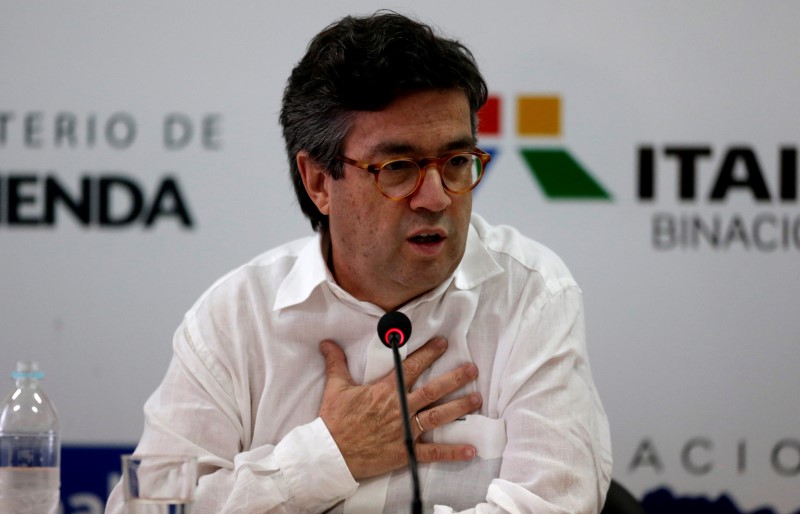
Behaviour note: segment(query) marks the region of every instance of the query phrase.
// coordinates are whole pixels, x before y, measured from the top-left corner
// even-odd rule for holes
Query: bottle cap
[[[44,373],[40,371],[37,361],[18,361],[17,363],[16,370],[12,374],[12,378],[16,380],[21,379],[44,379]]]

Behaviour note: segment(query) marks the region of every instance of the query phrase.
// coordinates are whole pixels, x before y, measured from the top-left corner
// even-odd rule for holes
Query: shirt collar
[[[275,311],[304,302],[311,294],[316,287],[327,280],[333,282],[333,278],[326,264],[326,258],[329,247],[326,240],[321,234],[317,233],[314,237],[309,238],[307,243],[301,250],[293,266],[278,288],[273,309]]]
[[[503,272],[503,268],[496,262],[482,240],[475,226],[475,220],[479,221],[482,225],[486,223],[481,218],[473,213],[473,221],[469,226],[467,241],[464,256],[454,274],[455,279],[454,283],[455,287],[464,290],[473,288],[492,277]]]
[[[302,248],[293,266],[278,288],[273,311],[299,304],[308,299],[316,287],[326,282],[335,290],[340,290],[326,264],[329,245],[327,238],[318,233],[308,240],[307,244]],[[497,263],[483,243],[472,222],[469,227],[467,241],[464,255],[454,274],[433,290],[419,297],[416,301],[425,301],[439,296],[452,284],[459,289],[465,290],[474,288],[490,278],[503,272],[503,268]]]

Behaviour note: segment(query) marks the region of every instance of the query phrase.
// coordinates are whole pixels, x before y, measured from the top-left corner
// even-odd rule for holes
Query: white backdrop
[[[171,336],[184,311],[215,278],[267,248],[311,232],[293,198],[277,118],[286,78],[313,34],[342,15],[389,7],[419,18],[464,41],[475,52],[494,94],[502,100],[502,134],[480,140],[499,152],[476,196],[475,210],[494,223],[509,223],[553,248],[566,260],[585,292],[592,369],[612,423],[616,477],[639,496],[665,485],[677,495],[730,495],[744,510],[767,504],[784,513],[800,508],[800,427],[797,363],[800,356],[800,316],[796,314],[800,247],[796,152],[800,130],[799,3],[768,1],[582,2],[435,2],[299,1],[278,7],[266,2],[48,2],[2,2],[0,11],[0,372],[10,372],[18,358],[37,358],[47,373],[47,389],[59,409],[66,443],[134,443],[142,432],[142,404],[159,382],[171,355]],[[559,147],[571,153],[612,196],[610,201],[552,200],[540,189],[519,153],[522,148]],[[546,139],[516,133],[517,97],[554,94],[561,99],[561,135]],[[141,193],[144,212],[126,225],[101,224],[101,183],[109,184],[112,220],[135,214],[131,190]],[[653,148],[656,186],[652,199],[639,198],[640,148]],[[87,210],[85,224],[61,203],[48,219],[48,198],[58,186]],[[673,238],[668,226],[689,227],[721,225],[717,243],[685,232]],[[678,195],[693,183],[695,194]],[[155,220],[145,226],[155,203]]]

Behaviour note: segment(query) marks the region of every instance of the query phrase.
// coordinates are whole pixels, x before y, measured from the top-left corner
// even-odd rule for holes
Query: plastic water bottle
[[[50,514],[58,512],[60,481],[60,446],[59,423],[56,411],[41,387],[41,381],[44,376],[35,362],[20,361],[12,375],[16,385],[0,407],[0,514]]]

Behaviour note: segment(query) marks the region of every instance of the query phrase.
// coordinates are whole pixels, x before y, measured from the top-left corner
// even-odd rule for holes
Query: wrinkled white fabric
[[[375,325],[384,312],[376,306],[356,299],[336,285],[325,264],[326,243],[317,236],[293,242],[266,253],[218,280],[187,313],[174,338],[174,355],[163,382],[145,405],[145,429],[136,453],[186,453],[198,456],[201,472],[193,514],[300,512],[406,512],[410,501],[410,475],[406,469],[357,484],[350,472],[318,413],[325,381],[325,367],[318,343],[331,338],[344,348],[354,381],[370,381],[393,371],[392,353],[379,342]],[[448,351],[421,377],[415,387],[463,363],[474,362],[480,371],[478,379],[450,398],[476,391],[483,396],[483,406],[461,425],[437,429],[422,436],[429,441],[475,444],[480,453],[472,462],[420,464],[424,511],[494,513],[588,513],[600,511],[610,479],[611,457],[608,423],[592,379],[587,356],[581,292],[563,262],[549,250],[508,227],[493,227],[473,214],[464,258],[450,280],[401,308],[413,322],[413,335],[401,350],[404,356],[437,335],[448,338]],[[106,513],[122,513],[120,487],[111,494]]]

